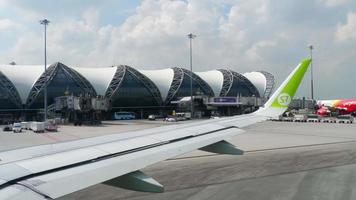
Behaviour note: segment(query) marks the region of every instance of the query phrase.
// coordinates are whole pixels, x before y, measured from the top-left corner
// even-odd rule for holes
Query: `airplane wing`
[[[310,64],[311,59],[305,59],[299,64],[265,104],[262,108],[250,114],[183,124],[160,127],[150,129],[77,140],[72,141],[13,150],[0,153],[0,200],[31,200],[54,199],[100,183],[134,190],[152,192],[163,192],[163,186],[156,181],[139,170],[155,163],[198,149],[205,151],[223,154],[240,155],[244,152],[225,140],[244,132],[241,128],[265,120],[271,117],[277,117],[286,110],[297,90]]]

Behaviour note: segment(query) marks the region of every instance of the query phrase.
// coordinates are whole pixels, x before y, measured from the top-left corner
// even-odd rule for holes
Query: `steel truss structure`
[[[191,73],[193,77],[192,76],[193,81],[195,81],[203,90],[204,94],[210,96],[214,96],[214,93],[210,86],[201,78],[193,72],[193,73],[190,72],[189,70],[182,68],[183,71],[185,76],[189,77],[190,80],[191,76]]]
[[[157,103],[158,105],[162,105],[162,101],[161,94],[159,90],[155,84],[147,77],[135,69],[129,66],[123,65],[119,65],[121,66],[118,66],[114,76],[111,82],[110,83],[105,95],[107,97],[111,99],[113,96],[119,89],[127,73],[131,74],[137,80],[143,84],[145,88],[149,91]]]
[[[174,74],[172,82],[169,89],[168,93],[164,102],[165,105],[170,103],[170,102],[175,96],[183,81],[184,72],[183,72],[182,68],[174,67],[176,68],[172,68],[174,72]]]
[[[63,70],[65,74],[73,80],[79,87],[83,89],[84,93],[94,95],[96,95],[95,89],[93,87],[85,78],[76,71],[72,69],[61,63],[57,62],[58,63],[53,64],[47,68],[46,72],[42,73],[42,74],[35,83],[32,88],[30,92],[26,102],[26,106],[29,107],[34,103],[38,96],[47,84],[47,87],[56,76],[57,72],[61,69]]]
[[[195,73],[190,73],[190,71],[186,69],[177,67],[172,68],[174,72],[174,74],[173,79],[169,90],[165,102],[164,100],[165,105],[170,103],[170,102],[176,95],[186,75],[190,80],[192,74],[192,78],[193,82],[196,82],[202,89],[204,94],[210,96],[214,96],[214,93],[210,86],[202,79],[197,75]]]
[[[244,86],[248,88],[251,93],[257,95],[255,96],[260,97],[260,95],[256,87],[245,77],[241,74],[237,72],[231,70],[223,69],[218,69],[223,75],[223,85],[220,94],[220,96],[227,96],[230,90],[233,85],[234,81],[238,81],[239,84],[243,84]]]
[[[234,71],[230,70],[234,77],[235,78],[238,80],[238,83],[244,84],[250,91],[253,95],[254,93],[256,97],[260,97],[259,91],[258,90],[246,77],[239,73]]]
[[[264,71],[257,71],[263,74],[266,78],[266,86],[263,96],[262,94],[260,95],[266,99],[268,99],[272,93],[275,85],[275,78],[271,73]]]
[[[109,85],[109,86],[106,91],[105,96],[106,97],[110,99],[111,99],[116,92],[119,88],[124,78],[126,71],[126,66],[120,65],[122,66],[115,67],[117,68],[112,80],[111,81]]]
[[[14,108],[25,109],[31,108],[35,105],[43,91],[45,85],[50,85],[52,89],[53,84],[57,83],[61,85],[68,81],[76,88],[76,91],[82,91],[83,94],[96,95],[97,93],[93,86],[99,85],[98,89],[104,90],[101,94],[110,99],[114,98],[114,94],[119,94],[125,80],[129,77],[135,82],[139,84],[139,87],[144,88],[145,92],[141,95],[150,95],[150,100],[149,104],[155,104],[151,106],[166,106],[179,95],[187,94],[188,86],[186,83],[192,78],[194,85],[194,91],[198,88],[204,95],[214,97],[214,92],[208,83],[210,80],[206,81],[196,74],[191,72],[187,69],[178,67],[172,67],[168,78],[159,71],[154,75],[152,80],[147,76],[134,68],[126,65],[113,66],[113,68],[105,72],[105,77],[100,77],[100,79],[96,79],[96,73],[100,72],[97,76],[101,75],[101,71],[89,72],[84,73],[88,79],[75,70],[61,63],[57,62],[49,66],[47,71],[38,76],[37,70],[41,71],[42,67],[37,65],[36,72],[29,77],[34,78],[25,85],[30,88],[30,92],[21,90],[21,85],[17,87],[17,83],[21,83],[21,76],[17,77],[11,74],[7,75],[5,70],[0,72],[0,88],[10,106]],[[207,78],[211,78],[219,83],[212,82],[213,86],[221,86],[221,90],[216,94],[222,97],[230,95],[241,89],[248,94],[268,99],[273,91],[275,84],[275,78],[271,73],[264,71],[257,71],[265,76],[266,84],[263,92],[261,88],[261,95],[255,85],[243,75],[228,69],[217,69],[223,76],[223,80],[212,77],[207,76]],[[160,89],[168,94],[163,100]],[[99,82],[92,85],[88,80]],[[169,84],[164,86],[155,84],[158,79],[157,84]],[[53,91],[53,94],[57,94],[57,91]],[[101,86],[110,85],[105,88]],[[262,79],[262,75],[257,77]],[[56,76],[60,74],[62,77]],[[159,79],[162,75],[162,80]],[[111,81],[109,77],[112,77]],[[109,80],[104,79],[109,78]]]
[[[0,73],[0,86],[1,90],[6,91],[6,94],[0,94],[2,95],[9,98],[12,103],[18,107],[16,108],[22,108],[22,102],[19,94],[17,90],[11,81],[1,72]]]
[[[223,83],[221,91],[219,96],[222,96],[223,97],[227,95],[231,88],[233,84],[233,75],[230,70],[222,69],[217,69],[217,71],[220,71],[223,75]]]

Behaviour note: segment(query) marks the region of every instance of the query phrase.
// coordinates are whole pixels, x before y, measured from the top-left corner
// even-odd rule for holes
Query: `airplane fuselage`
[[[337,111],[340,115],[351,114],[356,114],[356,98],[352,98],[350,99],[330,100],[324,100],[318,101],[318,105],[319,109],[317,110],[317,114],[323,116],[327,115],[331,112],[333,111]]]

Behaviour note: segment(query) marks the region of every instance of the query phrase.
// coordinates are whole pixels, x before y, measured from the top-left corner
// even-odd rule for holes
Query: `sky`
[[[0,0],[0,63],[7,64],[13,61],[19,64],[42,64],[44,59],[43,26],[39,24],[39,20],[46,18],[52,22],[48,25],[47,40],[48,63],[60,62],[73,67],[103,67],[122,64],[128,65],[141,69],[160,69],[170,67],[189,67],[189,46],[188,33],[193,33],[198,36],[193,40],[193,71],[203,71],[221,68],[227,68],[240,72],[259,70],[265,70],[275,75],[278,85],[302,59],[310,56],[309,45],[314,45],[313,62],[316,99],[356,98],[356,0],[348,0],[237,0],[104,0]],[[296,96],[310,97],[310,76],[309,72]]]

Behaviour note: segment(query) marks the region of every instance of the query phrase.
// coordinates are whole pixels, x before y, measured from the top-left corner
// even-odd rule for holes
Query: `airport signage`
[[[237,103],[237,98],[235,97],[217,97],[213,99],[213,102],[218,103]]]

